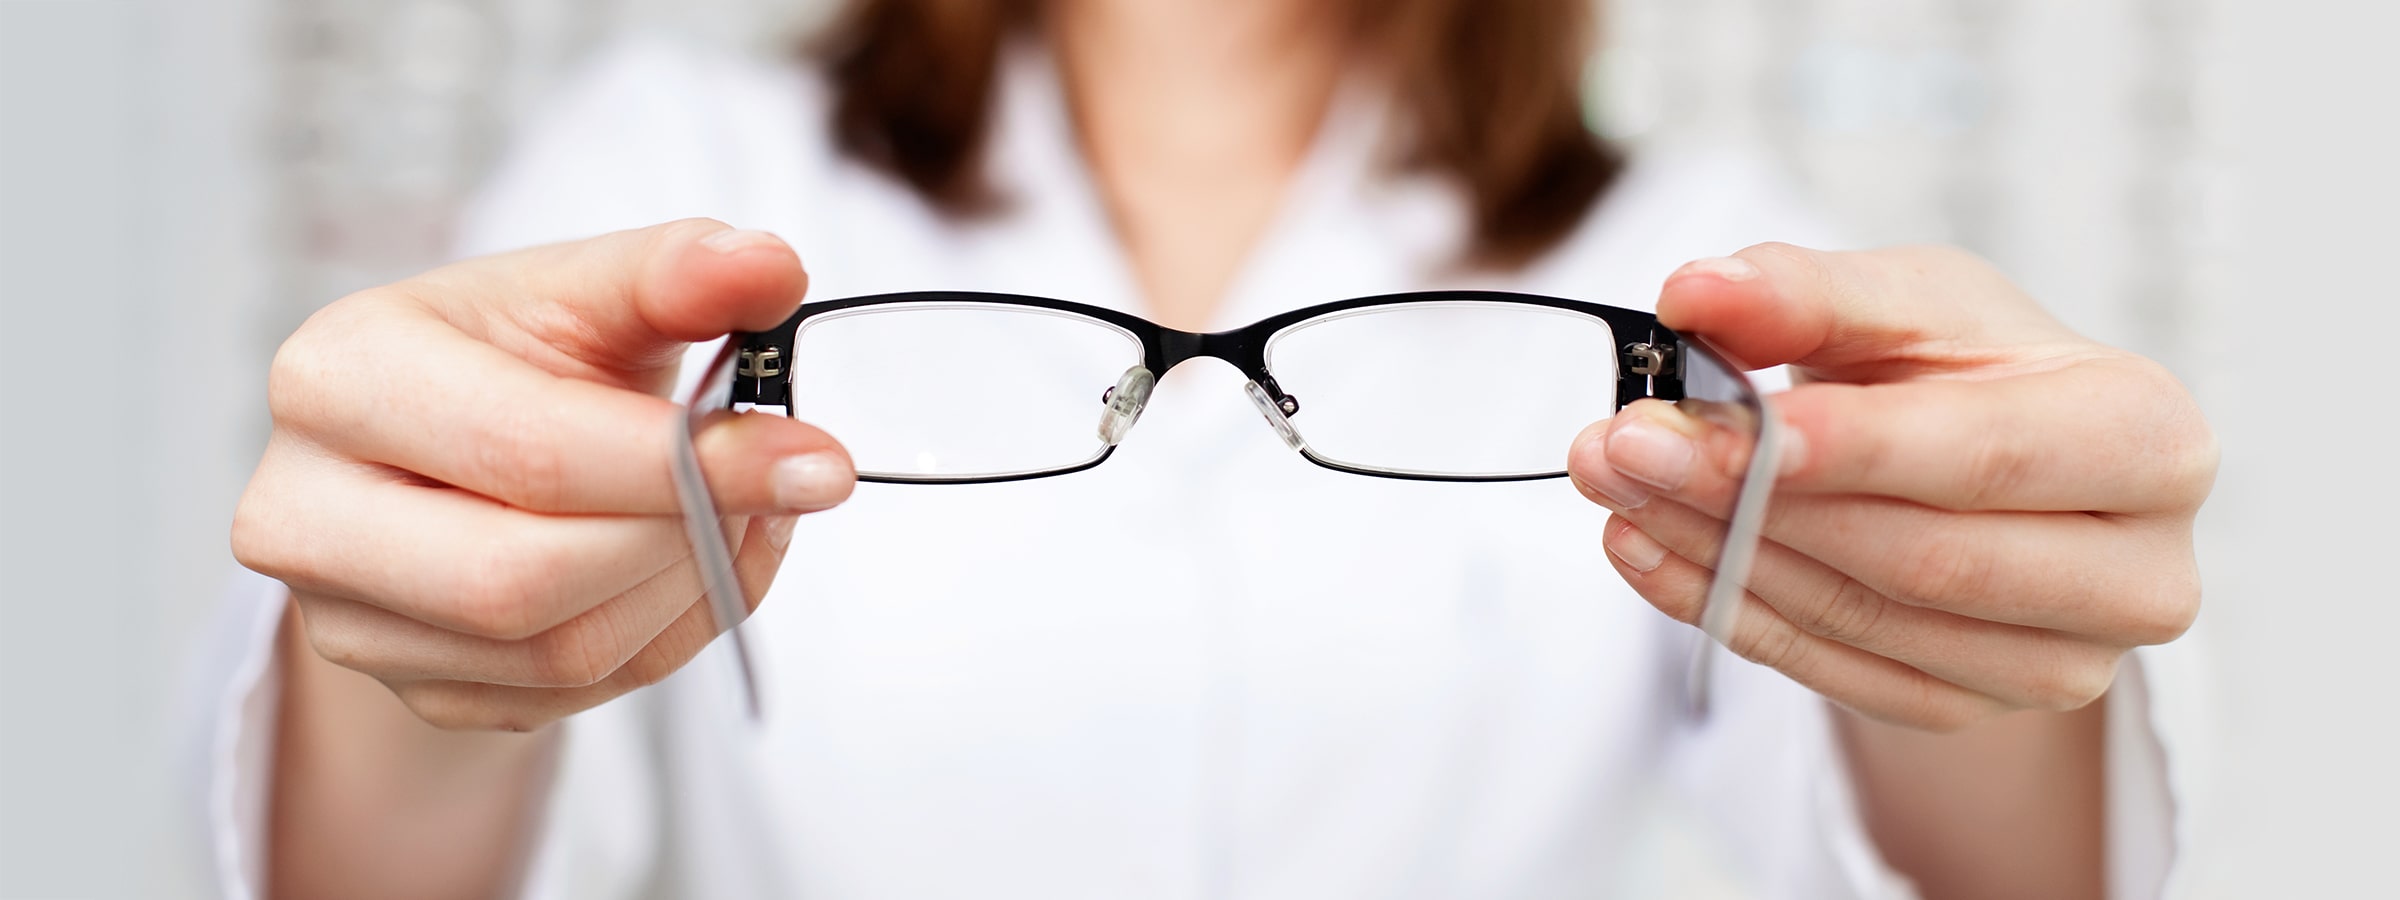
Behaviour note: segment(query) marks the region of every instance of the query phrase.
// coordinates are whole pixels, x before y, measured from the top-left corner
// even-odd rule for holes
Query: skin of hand
[[[2160,364],[2076,336],[1983,261],[1958,250],[1923,246],[1836,254],[1771,243],[1683,267],[1666,280],[1657,310],[1666,326],[1704,335],[1748,366],[1790,365],[1797,385],[1769,401],[1790,435],[1732,649],[1875,721],[1945,733],[2015,710],[2075,710],[2101,698],[2130,647],[2172,641],[2191,625],[2201,601],[2192,529],[2217,467],[2216,443],[2193,398]],[[1578,436],[1568,466],[1579,491],[1613,512],[1604,538],[1613,566],[1640,595],[1672,618],[1696,623],[1711,571],[1694,560],[1714,560],[1748,444],[1657,401],[1641,401]]]
[[[234,518],[233,547],[242,564],[288,584],[309,646],[322,658],[380,681],[421,719],[445,729],[530,731],[668,675],[728,626],[711,616],[670,482],[669,438],[686,413],[668,398],[686,345],[735,331],[769,328],[796,310],[808,280],[795,253],[776,237],[707,220],[691,220],[468,261],[341,299],[312,316],[279,350],[269,377],[274,433]],[[695,439],[751,605],[764,595],[789,542],[795,515],[831,507],[848,497],[856,478],[846,452],[823,432],[784,417],[722,415]]]

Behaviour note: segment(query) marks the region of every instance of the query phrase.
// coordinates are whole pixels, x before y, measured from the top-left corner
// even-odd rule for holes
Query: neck
[[[1095,156],[1142,155],[1203,162],[1227,157],[1274,156],[1293,163],[1303,154],[1339,78],[1342,58],[1338,4],[1304,0],[1216,0],[1212,2],[1164,2],[1160,0],[1057,0],[1047,24],[1063,65],[1082,140]]]
[[[1346,50],[1340,4],[1310,0],[1053,0],[1045,26],[1061,64],[1080,142],[1156,317],[1179,328],[1206,321],[1242,258],[1277,209],[1284,184],[1304,158],[1340,80]]]

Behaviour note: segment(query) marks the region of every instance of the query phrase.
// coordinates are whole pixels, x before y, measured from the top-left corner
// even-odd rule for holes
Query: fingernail
[[[715,233],[700,239],[700,244],[720,254],[732,255],[752,249],[781,245],[782,241],[772,233],[756,230],[734,229]]]
[[[1607,537],[1604,543],[1608,551],[1636,572],[1647,573],[1661,565],[1668,551],[1665,547],[1628,521]]]
[[[811,512],[830,508],[845,499],[856,477],[841,460],[829,453],[810,453],[782,459],[773,466],[771,477],[773,498],[781,508],[796,512]]]
[[[1656,489],[1670,492],[1681,488],[1687,480],[1695,452],[1691,440],[1645,417],[1636,416],[1612,429],[1608,437],[1607,456],[1616,471]]]
[[[1755,279],[1762,273],[1755,265],[1737,257],[1711,257],[1692,261],[1681,267],[1669,276],[1669,280],[1690,275],[1712,275],[1729,282],[1739,282]]]
[[[797,521],[797,516],[772,516],[765,518],[763,523],[765,539],[772,550],[780,554],[788,548],[794,532]]]
[[[1602,495],[1612,509],[1629,510],[1640,507],[1652,497],[1651,491],[1617,472],[1609,461],[1607,432],[1601,431],[1578,443],[1572,450],[1569,466],[1576,480]]]

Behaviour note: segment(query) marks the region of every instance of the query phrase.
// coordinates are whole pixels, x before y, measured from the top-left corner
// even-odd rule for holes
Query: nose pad
[[[1098,426],[1099,437],[1107,446],[1115,446],[1123,440],[1140,416],[1155,386],[1155,378],[1147,368],[1138,364],[1123,372],[1117,384],[1103,393],[1104,411]]]
[[[1257,409],[1292,451],[1302,451],[1306,449],[1305,442],[1288,420],[1286,409],[1297,412],[1297,400],[1288,396],[1280,403],[1269,395],[1268,391],[1257,382],[1253,380],[1246,382],[1244,390]]]

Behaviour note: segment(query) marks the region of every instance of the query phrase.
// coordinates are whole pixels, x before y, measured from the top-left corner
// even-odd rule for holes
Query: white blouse
[[[1907,897],[1862,830],[1823,700],[1777,674],[1718,653],[1718,701],[1704,722],[1682,708],[1683,666],[1698,636],[1645,604],[1604,561],[1601,510],[1562,481],[1433,485],[1320,470],[1286,449],[1250,407],[1231,368],[1195,362],[1167,378],[1125,445],[1101,468],[1062,477],[984,486],[863,485],[843,508],[803,518],[774,591],[746,628],[761,666],[765,721],[742,721],[721,644],[671,679],[572,718],[526,892],[540,897],[1247,898],[1678,896]],[[661,47],[614,51],[550,109],[467,215],[462,249],[480,253],[702,214],[785,236],[812,272],[812,299],[927,288],[1009,291],[1138,310],[1135,282],[1077,153],[1050,64],[1030,50],[1009,60],[989,165],[1013,203],[999,218],[963,223],[938,216],[901,186],[832,152],[822,86],[802,69],[695,59]],[[1769,239],[1823,243],[1826,234],[1761,166],[1726,157],[1641,160],[1562,246],[1519,273],[1462,277],[1447,267],[1464,231],[1459,197],[1433,178],[1394,176],[1378,165],[1382,116],[1356,91],[1338,103],[1275,222],[1234,281],[1216,328],[1339,297],[1445,287],[1519,289],[1646,309],[1678,263]],[[282,585],[251,575],[224,644],[213,735],[201,755],[212,849],[226,897],[258,892],[276,689],[272,644]],[[2165,879],[2176,818],[2156,698],[2166,682],[2146,657],[2112,703],[2112,878],[2124,894],[2156,895]]]

